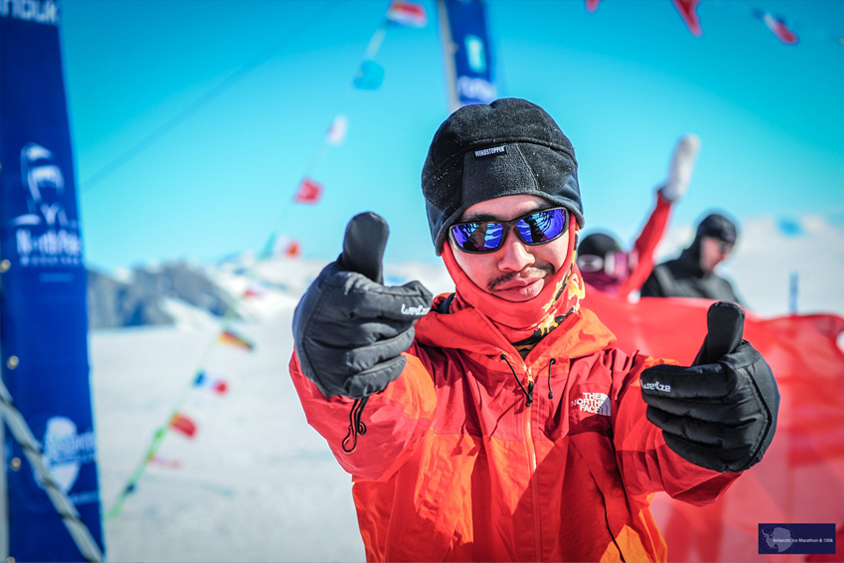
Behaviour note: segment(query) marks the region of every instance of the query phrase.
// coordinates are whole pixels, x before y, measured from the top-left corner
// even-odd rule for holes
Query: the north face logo
[[[611,405],[609,397],[603,393],[599,393],[583,392],[582,397],[571,401],[571,408],[578,407],[582,411],[593,414],[597,414],[605,416],[611,416]]]

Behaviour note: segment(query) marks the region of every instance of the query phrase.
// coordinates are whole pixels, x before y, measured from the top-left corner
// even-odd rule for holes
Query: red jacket
[[[630,356],[613,347],[615,338],[590,310],[580,309],[542,340],[524,360],[482,314],[471,308],[447,315],[435,312],[443,296],[434,301],[435,310],[416,324],[416,340],[406,354],[407,363],[402,375],[383,391],[370,397],[361,415],[366,431],[358,436],[355,450],[347,455],[341,445],[349,430],[353,399],[342,397],[327,398],[301,373],[295,353],[289,368],[310,424],[324,437],[341,465],[354,477],[353,494],[368,561],[665,561],[666,546],[648,508],[652,492],[665,490],[673,497],[698,505],[710,504],[725,490],[738,474],[721,474],[689,464],[666,447],[660,430],[647,421],[638,378],[642,370],[661,361],[638,354]],[[506,356],[526,389],[533,383],[533,401],[530,407],[502,353]]]

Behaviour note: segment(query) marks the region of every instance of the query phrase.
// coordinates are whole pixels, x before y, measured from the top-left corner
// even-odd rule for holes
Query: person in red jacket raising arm
[[[779,398],[776,383],[764,358],[742,337],[743,313],[737,305],[716,303],[707,314],[708,333],[692,368],[617,349],[612,334],[591,311],[579,305],[585,289],[573,255],[583,215],[573,146],[551,117],[538,106],[516,98],[461,108],[446,119],[434,136],[421,176],[433,242],[455,283],[457,292],[435,298],[418,282],[392,287],[383,286],[382,258],[388,235],[387,223],[373,213],[358,214],[347,227],[341,255],[321,272],[296,308],[293,324],[295,351],[289,368],[308,421],[326,440],[340,464],[353,476],[352,490],[368,561],[665,561],[666,547],[648,508],[652,492],[663,491],[677,499],[701,506],[715,501],[744,470],[759,462],[774,436]]]
[[[666,182],[656,190],[656,204],[630,252],[624,252],[615,237],[606,233],[598,232],[585,236],[577,248],[577,265],[583,276],[585,283],[595,289],[628,300],[634,292],[639,292],[654,268],[654,255],[666,229],[672,208],[686,193],[700,146],[699,137],[689,134],[679,140],[673,154]]]

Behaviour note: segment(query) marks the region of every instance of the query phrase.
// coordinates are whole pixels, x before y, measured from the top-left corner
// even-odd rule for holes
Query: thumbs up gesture
[[[366,212],[353,217],[346,229],[342,253],[337,260],[326,267],[308,289],[295,310],[293,322],[294,342],[303,373],[328,397],[340,395],[359,399],[380,391],[401,374],[406,360],[401,354],[412,344],[415,335],[414,324],[430,310],[433,295],[417,280],[401,286],[389,287],[383,285],[382,260],[389,232],[386,222],[377,214]]]
[[[658,365],[645,370],[641,376],[642,397],[647,402],[647,419],[662,429],[666,444],[681,457],[699,466],[721,472],[740,472],[758,463],[773,439],[776,427],[779,399],[777,385],[770,368],[761,355],[747,342],[742,340],[744,311],[733,303],[719,302],[711,306],[707,315],[708,333],[692,367]]]

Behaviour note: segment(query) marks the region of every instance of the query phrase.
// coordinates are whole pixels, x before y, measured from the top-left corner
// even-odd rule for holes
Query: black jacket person
[[[741,303],[730,282],[715,273],[715,267],[730,254],[737,239],[737,227],[732,221],[717,213],[711,213],[698,226],[696,236],[691,245],[682,252],[679,258],[665,262],[656,266],[642,288],[641,297],[683,297],[700,298]]]

